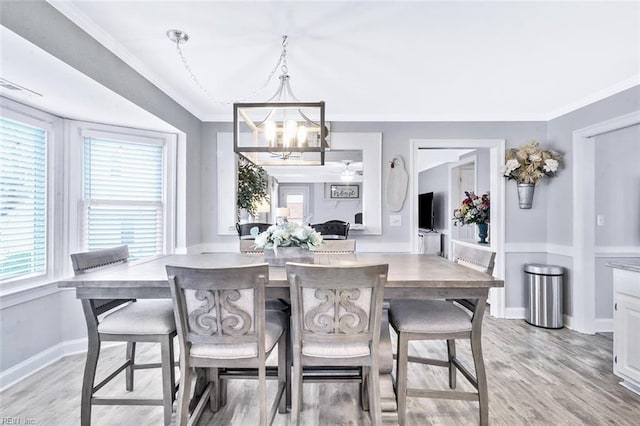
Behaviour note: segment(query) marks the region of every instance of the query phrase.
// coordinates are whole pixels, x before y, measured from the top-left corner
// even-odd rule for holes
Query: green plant
[[[257,208],[261,201],[268,199],[267,184],[267,175],[264,169],[242,158],[238,162],[238,177],[237,200],[237,209],[246,209],[249,214],[255,215]]]

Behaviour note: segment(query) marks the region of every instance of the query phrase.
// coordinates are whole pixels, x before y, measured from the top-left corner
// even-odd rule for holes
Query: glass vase
[[[264,249],[264,260],[271,266],[284,266],[287,262],[304,263],[314,263],[314,253],[307,248],[299,247],[278,247],[277,252],[272,249]]]

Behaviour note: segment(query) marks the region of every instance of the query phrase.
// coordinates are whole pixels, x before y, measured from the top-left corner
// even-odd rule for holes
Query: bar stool
[[[129,299],[108,300],[104,299],[81,299],[88,330],[88,349],[83,381],[81,404],[81,426],[90,426],[92,405],[147,405],[164,406],[164,425],[170,425],[173,404],[176,388],[175,383],[173,339],[176,335],[176,329],[171,300],[149,300],[133,301]],[[148,368],[162,368],[162,394],[162,399],[97,397],[93,395],[124,370],[126,375],[125,384],[127,391],[132,391],[134,386],[134,370]],[[127,262],[129,254],[127,245],[107,249],[71,254],[71,258],[75,276]],[[95,386],[96,372],[102,341],[127,342],[126,361]],[[152,342],[159,343],[161,347],[161,364],[135,364],[135,342]]]
[[[396,388],[398,408],[398,419],[401,426],[406,424],[406,397],[413,397],[467,400],[479,401],[480,425],[488,425],[488,405],[487,384],[483,357],[481,347],[481,328],[486,302],[486,296],[480,296],[476,299],[470,300],[464,299],[453,302],[446,300],[392,300],[389,312],[389,320],[398,337],[397,348]],[[448,391],[408,388],[408,362],[425,364],[449,368],[449,388],[456,389],[456,370],[460,371],[476,390],[476,392]],[[494,266],[495,253],[470,247],[454,245],[454,262],[491,274]],[[443,360],[408,356],[408,342],[420,340],[447,340],[448,360]],[[466,339],[470,340],[475,370],[475,376],[456,358],[455,339]]]
[[[388,265],[344,266],[309,265],[305,264],[287,263],[286,268],[291,293],[293,364],[291,425],[298,425],[302,402],[302,385],[305,380],[315,381],[354,380],[353,376],[309,375],[302,376],[304,367],[329,367],[339,369],[346,367],[360,367],[360,377],[354,377],[361,385],[361,397],[368,394],[369,400],[368,407],[372,425],[382,424],[381,415],[379,372],[379,345],[382,311],[383,293],[388,271]]]

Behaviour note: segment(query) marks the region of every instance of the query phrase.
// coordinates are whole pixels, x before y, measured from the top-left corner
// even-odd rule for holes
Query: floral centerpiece
[[[271,226],[266,230],[255,237],[255,245],[264,249],[265,259],[271,266],[282,266],[288,261],[307,263],[313,263],[313,253],[310,249],[320,246],[323,241],[322,237],[319,233],[308,226],[289,222]]]
[[[503,174],[505,178],[516,180],[517,183],[534,184],[538,183],[540,179],[546,176],[551,177],[555,176],[563,156],[553,150],[543,150],[534,139],[519,148],[508,150],[506,154],[506,161]]]
[[[473,192],[465,192],[466,198],[462,200],[461,206],[454,211],[454,226],[459,223],[463,226],[467,224],[476,224],[478,227],[480,242],[482,245],[487,243],[486,239],[488,235],[488,225],[490,221],[490,197],[488,193],[484,193],[481,197],[477,195]]]
[[[461,224],[461,225],[470,224],[488,224],[490,221],[490,197],[488,193],[484,193],[481,197],[477,195],[473,192],[465,192],[466,198],[462,200],[461,206],[454,211],[454,225]]]
[[[520,209],[530,209],[532,206],[535,186],[544,176],[551,177],[555,176],[561,163],[562,157],[559,153],[551,150],[545,150],[539,147],[538,142],[532,140],[519,148],[508,150],[506,154],[506,161],[503,172],[503,176],[510,180],[516,180],[518,189],[519,205]]]

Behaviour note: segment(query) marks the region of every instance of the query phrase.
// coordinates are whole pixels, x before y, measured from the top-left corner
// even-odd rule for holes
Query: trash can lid
[[[564,275],[564,269],[562,266],[539,264],[524,264],[524,272],[536,274],[547,275]]]

